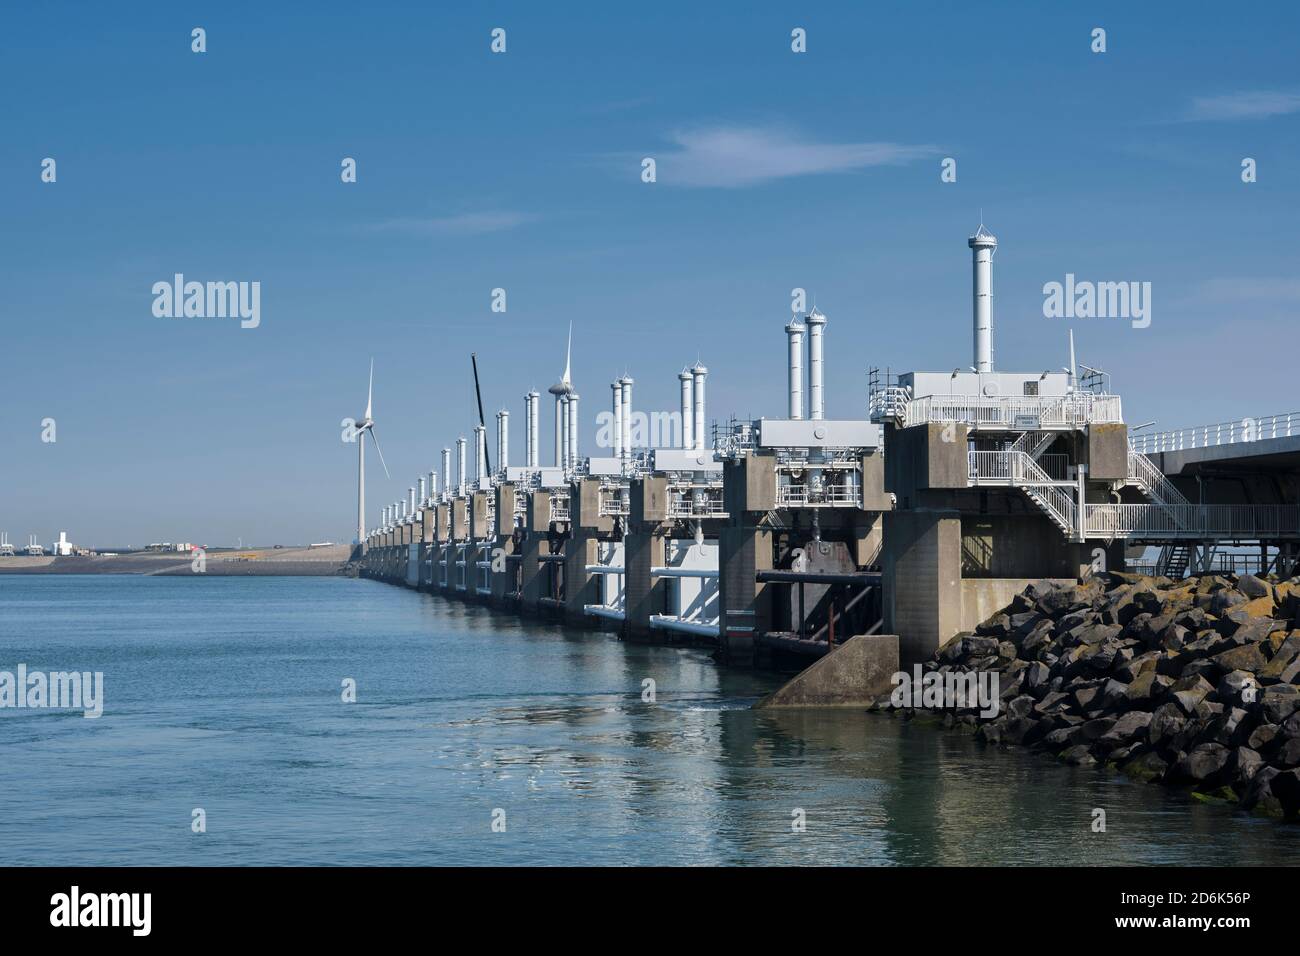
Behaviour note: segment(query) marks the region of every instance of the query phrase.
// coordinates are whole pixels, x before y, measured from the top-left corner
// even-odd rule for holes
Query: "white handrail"
[[[1165,505],[1129,504],[1086,504],[1084,511],[1084,532],[1087,537],[1122,538],[1137,537],[1188,538],[1192,539],[1223,538],[1253,540],[1283,537],[1300,538],[1300,505]]]
[[[1186,505],[1191,504],[1155,465],[1142,453],[1130,450],[1129,459],[1130,479],[1137,481],[1151,498],[1161,504],[1178,505]]]
[[[968,455],[971,481],[978,485],[981,481],[1003,480],[1025,491],[1066,534],[1073,535],[1075,530],[1076,510],[1074,498],[1064,489],[1073,483],[1055,481],[1024,451],[970,451]]]
[[[945,396],[930,395],[907,401],[902,407],[902,425],[907,426],[929,422],[961,422],[977,427],[1015,428],[1019,419],[1034,419],[1034,430],[1046,427],[1078,427],[1090,424],[1123,422],[1120,396],[1082,392],[1076,392],[1066,396],[1034,398],[1030,397],[961,395]]]
[[[1254,418],[1248,417],[1239,420],[1148,434],[1131,436],[1130,443],[1134,451],[1144,454],[1149,454],[1295,436],[1300,435],[1300,411]]]

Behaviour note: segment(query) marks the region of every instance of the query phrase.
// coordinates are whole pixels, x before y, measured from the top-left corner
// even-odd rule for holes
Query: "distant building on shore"
[[[145,546],[143,550],[146,552],[188,552],[193,549],[193,545],[188,542],[175,543],[167,542],[155,542]]]

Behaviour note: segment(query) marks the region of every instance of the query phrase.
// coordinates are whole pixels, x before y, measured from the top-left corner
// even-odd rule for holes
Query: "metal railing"
[[[620,496],[601,497],[599,512],[601,517],[626,517],[630,515],[630,504]]]
[[[1130,436],[1132,450],[1141,454],[1148,454],[1294,436],[1300,435],[1300,412],[1295,412],[1192,427],[1150,434]]]
[[[723,489],[721,483],[705,485],[669,485],[668,490],[667,512],[669,517],[676,519],[724,519],[729,516],[723,501]]]
[[[752,422],[731,418],[724,427],[715,421],[712,425],[712,446],[719,458],[736,459],[755,449],[756,434]]]
[[[598,493],[599,499],[599,514],[603,517],[627,517],[630,513],[630,494],[626,485],[607,485],[600,488]]]
[[[1055,428],[1076,428],[1091,424],[1122,423],[1122,406],[1120,396],[1075,391],[1067,396],[1037,398],[1012,396],[927,396],[906,402],[900,420],[902,426],[934,422],[955,422],[968,424],[976,428],[991,428],[1034,431]]]
[[[1254,540],[1300,537],[1300,505],[1204,505],[1087,504],[1084,508],[1084,536],[1110,539],[1149,537],[1164,540],[1173,538]]]
[[[1061,481],[1069,480],[1070,455],[1066,454],[1051,453],[1053,454],[1044,454],[1034,460],[1031,454],[1030,459],[1036,461],[1042,471],[1048,475],[1052,480]]]
[[[1073,483],[1056,481],[1025,452],[1017,451],[968,451],[970,483],[977,485],[997,483],[1020,488],[1068,535],[1074,536],[1076,529],[1076,505],[1073,495],[1065,489],[1073,487]]]
[[[819,486],[813,486],[806,482],[792,482],[787,484],[779,484],[776,491],[776,503],[778,508],[819,507],[832,507],[861,508],[862,502],[861,486],[857,483],[824,483]]]
[[[1178,572],[1169,576],[1179,580],[1189,574],[1193,575],[1230,573],[1239,574],[1248,573],[1263,576],[1269,572],[1273,559],[1259,554],[1229,553],[1213,553],[1203,565],[1194,563]],[[1125,571],[1152,576],[1166,574],[1167,570],[1158,562],[1126,562]]]
[[[901,422],[906,416],[907,405],[912,399],[910,387],[895,385],[885,385],[873,383],[869,395],[868,407],[870,420],[877,423],[892,421]]]
[[[1186,505],[1191,504],[1155,465],[1142,453],[1130,450],[1129,459],[1129,473],[1130,481],[1134,482],[1151,498],[1159,503],[1174,505]]]

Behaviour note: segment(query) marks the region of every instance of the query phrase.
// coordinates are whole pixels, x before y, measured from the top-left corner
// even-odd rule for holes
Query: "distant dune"
[[[317,576],[342,574],[352,551],[351,545],[331,545],[317,548],[278,548],[207,552],[205,575],[216,576],[255,575],[286,576]],[[175,552],[165,553],[133,553],[114,556],[26,557],[0,557],[0,574],[100,574],[195,575],[192,555]]]

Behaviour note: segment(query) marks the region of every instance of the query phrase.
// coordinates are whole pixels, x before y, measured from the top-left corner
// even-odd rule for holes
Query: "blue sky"
[[[1295,5],[958,3],[322,4],[296,11],[246,3],[49,4],[6,11],[0,21],[0,73],[6,98],[0,160],[4,271],[0,343],[9,427],[0,466],[0,529],[103,546],[186,539],[210,544],[347,539],[354,519],[355,447],[341,443],[339,421],[363,410],[367,361],[376,359],[375,417],[393,480],[370,471],[374,515],[475,421],[468,353],[478,351],[488,410],[511,409],[516,462],[522,455],[523,392],[559,376],[566,323],[574,321],[574,380],[584,399],[583,452],[589,454],[612,377],[633,374],[638,409],[675,408],[677,370],[700,357],[709,367],[709,416],[784,414],[784,326],[793,286],[805,287],[828,317],[827,405],[832,418],[865,415],[867,367],[943,369],[970,364],[970,264],[965,239],[982,217],[1001,242],[994,269],[995,356],[1001,370],[1055,368],[1066,362],[1066,320],[1042,317],[1042,284],[1065,278],[1153,283],[1151,327],[1097,318],[1073,322],[1080,360],[1109,370],[1130,421],[1174,426],[1294,410],[1300,285],[1294,239],[1300,169],[1300,82],[1294,51],[1300,20]],[[190,279],[260,281],[262,324],[155,318],[150,287],[180,271]],[[641,157],[658,159],[658,183],[640,182]],[[342,157],[358,160],[358,183],[340,183]],[[492,28],[507,29],[507,53],[489,53]],[[1242,157],[1258,161],[1258,183],[1240,182]],[[190,52],[192,27],[206,28],[208,53]],[[808,53],[790,52],[792,28],[806,28]],[[508,312],[489,311],[492,288],[507,289]],[[957,159],[957,183],[940,182],[941,159]],[[42,158],[57,159],[57,183],[40,182]],[[1091,29],[1107,29],[1107,53],[1091,53]],[[57,443],[40,442],[45,417],[57,420]]]

